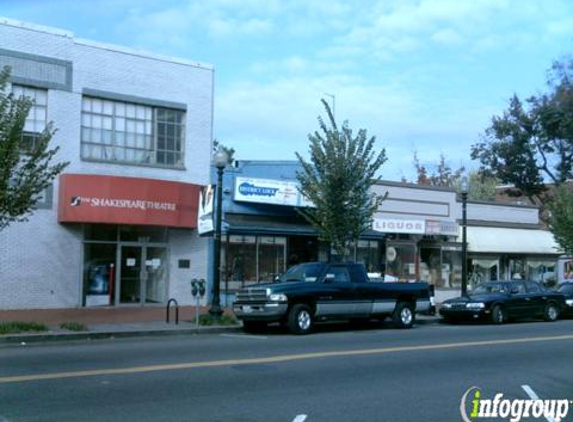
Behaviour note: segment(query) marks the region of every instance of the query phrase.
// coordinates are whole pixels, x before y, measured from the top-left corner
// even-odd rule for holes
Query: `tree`
[[[221,143],[216,139],[214,139],[213,142],[213,146],[212,150],[214,154],[220,148],[224,151],[225,151],[228,157],[228,165],[232,165],[235,160],[234,156],[235,152],[236,152],[234,148],[230,147],[227,147]]]
[[[440,159],[437,165],[433,166],[434,168],[421,164],[416,151],[415,150],[413,162],[417,179],[414,183],[420,185],[451,188],[459,192],[460,190],[461,179],[465,172],[465,167],[462,166],[454,170],[448,163],[444,154],[440,153]],[[468,195],[469,200],[482,201],[494,201],[496,198],[496,187],[499,183],[494,177],[486,175],[476,171],[470,171],[468,176],[470,189]]]
[[[564,184],[555,189],[553,200],[549,204],[550,215],[548,219],[549,226],[557,242],[567,255],[573,255],[573,188],[567,184]]]
[[[364,231],[371,227],[373,215],[385,197],[371,193],[370,189],[378,179],[375,175],[386,160],[385,148],[378,153],[374,151],[375,137],[368,138],[366,129],[360,129],[355,137],[346,121],[339,129],[327,101],[321,100],[328,117],[328,126],[319,115],[318,119],[320,130],[308,135],[310,143],[310,161],[306,161],[300,154],[295,153],[303,169],[297,173],[301,194],[315,205],[298,210],[319,233],[322,239],[329,242],[339,257],[343,258],[349,245],[356,242]]]
[[[549,73],[547,84],[549,88],[548,93],[530,97],[525,104],[515,94],[510,100],[508,109],[500,116],[493,116],[491,125],[485,132],[480,141],[472,146],[472,159],[480,160],[482,173],[494,176],[503,183],[515,185],[518,195],[524,195],[540,205],[545,201],[546,187],[544,183],[547,179],[557,187],[573,176],[573,91],[572,87],[573,59],[568,62],[555,62]]]
[[[47,145],[56,131],[50,122],[41,134],[32,136],[24,132],[25,121],[32,104],[31,100],[27,98],[15,98],[13,94],[7,92],[7,84],[11,70],[5,66],[0,73],[0,231],[12,222],[25,221],[35,208],[40,195],[51,183],[56,176],[66,167],[69,163],[51,163],[59,148],[49,149]]]

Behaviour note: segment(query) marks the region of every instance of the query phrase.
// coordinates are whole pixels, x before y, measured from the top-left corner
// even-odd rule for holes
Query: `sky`
[[[178,57],[213,65],[215,69],[214,139],[236,150],[236,159],[296,160],[295,151],[308,158],[308,134],[318,130],[318,116],[325,114],[321,99],[334,103],[336,122],[347,121],[352,130],[367,129],[369,136],[376,136],[376,149],[385,148],[388,159],[379,174],[385,180],[412,179],[414,151],[422,163],[432,168],[443,153],[449,166],[475,168],[478,164],[470,159],[471,145],[479,141],[494,115],[502,115],[514,93],[523,98],[545,91],[548,70],[554,61],[570,57],[573,49],[573,0],[161,0],[0,0],[0,16],[71,31],[77,37],[144,50],[152,53]]]

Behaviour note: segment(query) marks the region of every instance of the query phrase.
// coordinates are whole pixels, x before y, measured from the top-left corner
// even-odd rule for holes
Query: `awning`
[[[524,254],[533,254],[556,255],[561,254],[559,246],[555,241],[552,233],[546,230],[534,229],[522,229],[490,227],[470,227],[467,227],[468,252],[491,253]],[[461,227],[460,230],[460,235],[458,239],[461,243]]]
[[[283,216],[268,216],[226,213],[225,218],[224,231],[231,234],[256,235],[281,235],[318,236],[317,232],[303,217]],[[380,239],[384,238],[384,234],[372,230],[368,230],[359,238],[364,239]]]

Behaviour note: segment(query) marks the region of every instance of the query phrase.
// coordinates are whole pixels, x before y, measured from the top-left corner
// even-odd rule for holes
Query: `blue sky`
[[[216,72],[214,136],[224,144],[236,148],[238,159],[295,159],[294,151],[307,155],[309,133],[317,129],[317,115],[324,113],[319,99],[333,100],[327,94],[335,95],[337,121],[348,120],[353,129],[364,128],[377,138],[377,148],[386,148],[388,159],[381,171],[383,179],[398,180],[403,176],[412,178],[412,157],[415,150],[422,162],[432,165],[442,152],[451,166],[477,166],[469,158],[470,146],[477,141],[495,114],[502,114],[512,93],[525,97],[545,89],[546,73],[553,61],[571,55],[573,44],[573,2],[569,0],[383,0],[376,1],[302,0],[73,0],[0,0],[0,16],[72,31],[77,37],[126,46],[212,64]]]

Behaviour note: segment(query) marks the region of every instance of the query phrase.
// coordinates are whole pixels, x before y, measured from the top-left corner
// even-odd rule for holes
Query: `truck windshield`
[[[324,266],[318,263],[309,264],[299,264],[292,267],[287,270],[286,273],[277,279],[277,282],[289,282],[293,281],[300,282],[315,282],[318,278]]]

